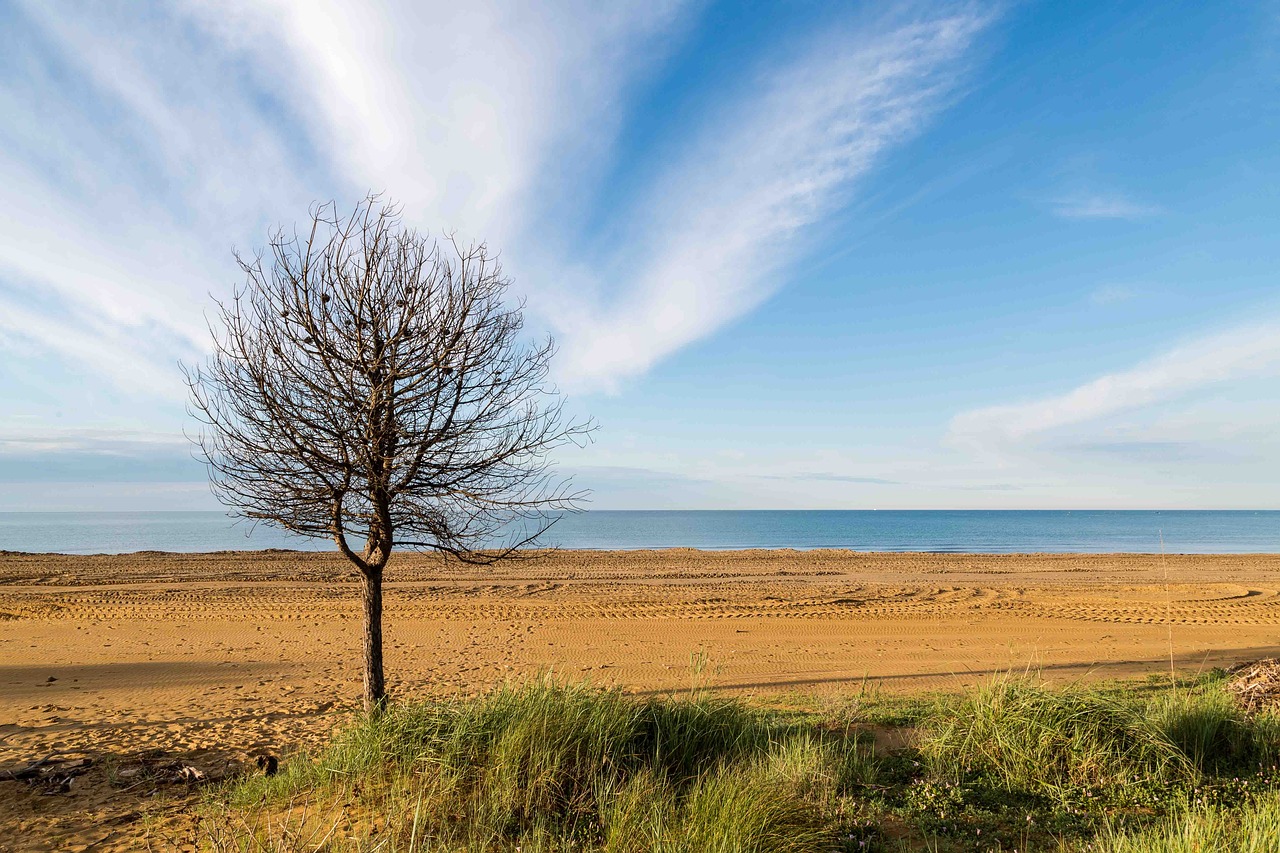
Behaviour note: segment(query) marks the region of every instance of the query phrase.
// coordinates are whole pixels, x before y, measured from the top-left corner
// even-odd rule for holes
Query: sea
[[[840,548],[864,551],[963,553],[1280,553],[1280,511],[1139,511],[831,510],[592,511],[564,516],[544,537],[544,544],[566,549],[632,549],[691,548],[715,550]],[[234,520],[220,512],[13,512],[0,514],[0,551],[84,554],[148,551],[181,552],[276,549],[333,550],[332,542],[294,536],[266,525]]]

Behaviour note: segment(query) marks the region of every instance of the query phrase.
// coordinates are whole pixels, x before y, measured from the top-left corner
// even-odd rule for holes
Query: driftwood
[[[245,768],[237,762],[228,762],[225,768],[207,770],[161,753],[154,753],[134,759],[116,772],[111,784],[126,791],[146,785],[177,784],[196,786],[223,781],[230,775],[244,772]],[[62,752],[55,752],[20,767],[0,770],[0,781],[16,781],[41,790],[43,794],[56,794],[69,792],[73,780],[88,771],[96,762],[90,757],[68,757]],[[256,757],[257,767],[266,775],[274,775],[278,768],[278,760],[275,756],[264,754]]]
[[[122,779],[135,775],[142,775],[145,781],[173,783],[202,784],[211,781],[221,781],[226,774],[214,774],[212,777],[204,771],[194,766],[175,759],[170,759],[163,756],[142,757],[137,767],[120,772]]]
[[[73,779],[89,770],[93,763],[92,758],[62,758],[63,752],[54,752],[21,768],[0,771],[0,781],[22,781],[34,787],[43,787],[46,794],[64,793],[68,791]]]
[[[55,761],[56,757],[63,753],[56,752],[16,770],[0,770],[0,781],[23,781],[34,777],[40,773],[42,769]]]
[[[1265,659],[1233,667],[1231,671],[1232,676],[1226,687],[1235,697],[1247,713],[1255,713],[1267,710],[1273,710],[1280,705],[1280,661],[1273,659]]]

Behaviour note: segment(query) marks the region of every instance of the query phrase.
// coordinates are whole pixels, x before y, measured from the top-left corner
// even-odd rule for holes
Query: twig
[[[66,754],[60,751],[55,751],[47,756],[24,767],[17,770],[8,770],[0,771],[0,780],[9,781],[18,781],[32,778],[39,774],[41,769],[53,763],[64,763],[61,759],[55,760],[57,756]]]

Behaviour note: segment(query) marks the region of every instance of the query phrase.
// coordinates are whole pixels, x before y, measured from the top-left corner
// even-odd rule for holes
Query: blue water
[[[627,549],[685,547],[708,549],[780,548],[847,548],[862,551],[909,551],[997,553],[1054,552],[1058,553],[1159,552],[1162,544],[1168,553],[1280,553],[1280,511],[593,511],[564,518],[548,535],[545,543],[571,549]],[[255,528],[229,520],[223,513],[0,513],[0,550],[72,553],[121,553],[145,550],[184,552],[278,548],[329,550],[331,543],[298,538],[261,525]]]

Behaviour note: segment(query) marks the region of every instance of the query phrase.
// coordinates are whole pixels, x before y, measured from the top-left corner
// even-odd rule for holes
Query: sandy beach
[[[696,684],[736,695],[786,701],[789,694],[960,689],[1002,670],[1032,668],[1056,683],[1167,671],[1171,661],[1189,671],[1280,655],[1280,556],[864,554],[846,551],[676,551],[555,552],[481,571],[426,556],[398,556],[388,569],[385,619],[389,688],[398,699],[469,693],[542,673],[640,692],[684,691]],[[145,804],[111,771],[147,756],[173,757],[213,773],[261,752],[283,755],[320,742],[356,708],[360,689],[358,584],[346,565],[334,556],[291,552],[145,553],[118,556],[0,555],[0,768],[14,768],[53,752],[92,757],[96,766],[65,793],[48,797],[17,782],[0,782],[0,850],[136,849],[144,836],[178,844],[187,794],[179,788],[158,792]]]

